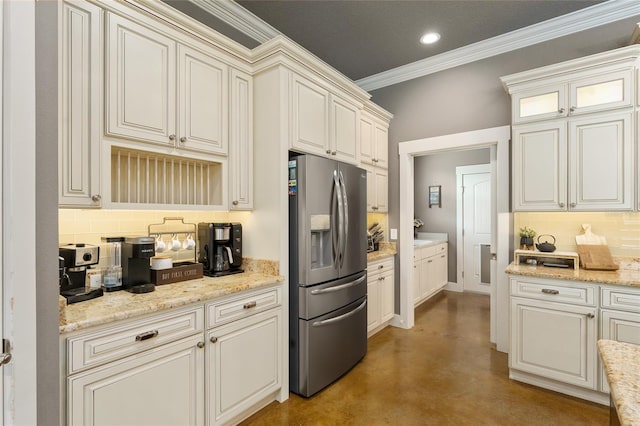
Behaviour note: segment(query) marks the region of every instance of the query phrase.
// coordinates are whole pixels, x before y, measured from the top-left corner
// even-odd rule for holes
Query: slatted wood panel
[[[179,205],[196,205],[209,206],[222,204],[221,194],[222,164],[218,163],[167,155],[163,155],[141,151],[113,147],[111,155],[111,199],[112,203]]]

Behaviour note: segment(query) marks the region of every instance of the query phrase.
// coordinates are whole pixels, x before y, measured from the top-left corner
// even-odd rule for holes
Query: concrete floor
[[[508,376],[507,355],[492,349],[489,339],[489,296],[464,293],[444,292],[416,309],[416,326],[408,331],[389,326],[369,339],[368,352],[364,359],[341,379],[309,399],[305,399],[293,394],[282,404],[274,402],[245,421],[243,425],[518,425],[608,425],[608,407],[603,406],[510,380]]]

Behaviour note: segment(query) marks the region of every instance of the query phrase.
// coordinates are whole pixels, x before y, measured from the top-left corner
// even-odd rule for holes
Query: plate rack
[[[175,260],[186,260],[197,261],[197,248],[198,243],[197,234],[197,224],[193,223],[185,222],[183,217],[164,217],[162,222],[148,225],[148,236],[156,238],[161,237],[167,246],[163,252],[157,252],[156,255],[163,255],[176,253],[176,257],[180,252],[180,258]],[[181,245],[178,250],[172,250],[169,244],[174,237],[177,237]],[[195,243],[193,248],[184,248],[183,243],[190,235],[193,239]],[[187,258],[184,254],[187,250],[192,254]],[[169,240],[164,239],[165,236],[169,236]]]

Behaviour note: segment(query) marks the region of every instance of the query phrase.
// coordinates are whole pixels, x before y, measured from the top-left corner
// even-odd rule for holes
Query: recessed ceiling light
[[[430,32],[425,34],[420,38],[420,42],[423,44],[431,44],[437,42],[440,38],[440,34],[439,34],[435,32]]]

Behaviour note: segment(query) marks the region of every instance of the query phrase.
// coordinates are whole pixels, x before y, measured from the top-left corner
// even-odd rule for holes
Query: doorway
[[[492,233],[491,250],[491,278],[492,283],[490,295],[491,301],[491,342],[495,343],[498,350],[507,352],[508,348],[508,281],[504,269],[508,266],[512,232],[512,215],[509,211],[509,151],[510,129],[509,125],[487,129],[403,142],[399,144],[400,217],[399,234],[399,288],[400,310],[392,322],[397,327],[410,328],[414,326],[414,309],[412,284],[413,274],[413,223],[414,201],[414,156],[464,149],[489,147],[491,151],[492,185],[496,199],[492,213],[492,225],[496,231]]]
[[[491,236],[493,232],[492,220],[492,184],[490,163],[470,166],[462,166],[456,167],[457,208],[457,239],[462,242],[457,245],[458,249],[457,258],[457,281],[461,286],[463,291],[486,294],[490,294],[491,277],[490,270],[491,244]]]

